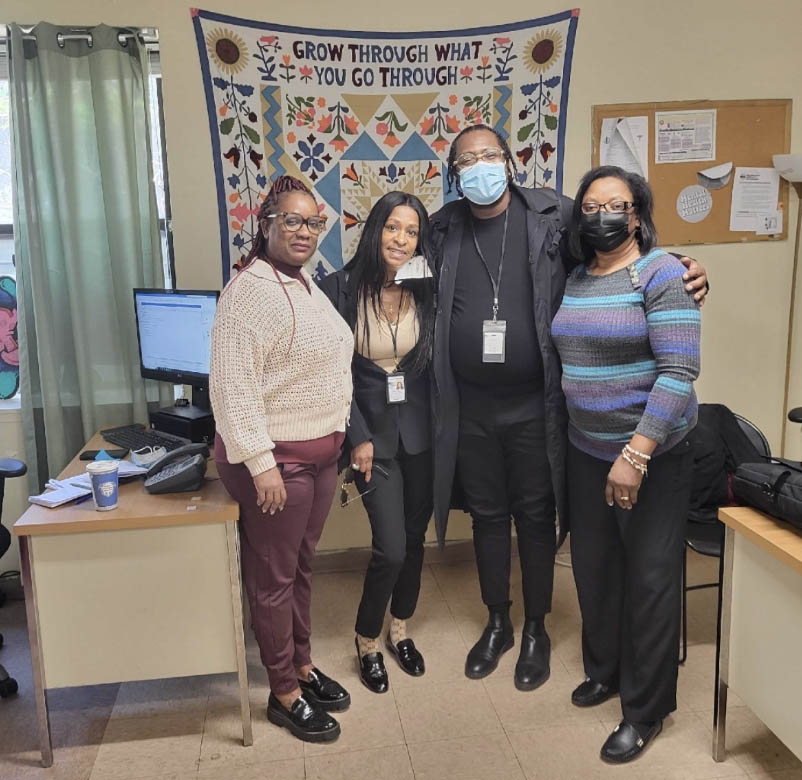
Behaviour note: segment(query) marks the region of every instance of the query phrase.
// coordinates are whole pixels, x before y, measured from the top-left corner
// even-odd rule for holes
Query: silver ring
[[[359,469],[359,465],[355,463],[352,464],[352,469]]]
[[[622,496],[621,499],[622,501],[626,501],[628,502],[630,501],[630,497],[628,496]]]

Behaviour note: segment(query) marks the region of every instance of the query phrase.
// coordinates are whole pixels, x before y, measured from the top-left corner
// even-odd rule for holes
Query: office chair
[[[27,466],[21,461],[9,458],[0,458],[0,559],[9,548],[11,543],[11,536],[9,532],[2,524],[2,510],[4,495],[5,479],[22,476],[27,472]],[[9,676],[4,666],[0,663],[0,698],[5,698],[16,693],[18,689],[17,681]],[[5,595],[0,590],[0,607],[5,603]],[[3,644],[3,637],[0,633],[0,649]]]
[[[687,592],[714,587],[719,588],[719,611],[721,599],[720,587],[722,574],[721,569],[724,532],[724,526],[716,517],[708,519],[689,516],[686,523],[686,529],[682,576],[682,623],[681,627],[682,651],[679,662],[683,664],[687,658]],[[689,548],[702,555],[719,558],[719,579],[715,582],[699,584],[691,586],[687,586],[687,552]],[[753,423],[739,415],[734,414],[739,426],[750,442],[761,456],[769,457],[771,454],[768,442],[763,434]],[[717,657],[720,639],[717,633]]]

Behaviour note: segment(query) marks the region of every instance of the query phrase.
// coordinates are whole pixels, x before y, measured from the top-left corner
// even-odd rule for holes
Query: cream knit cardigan
[[[287,294],[282,289],[272,266],[262,260],[256,260],[228,283],[220,296],[212,331],[210,393],[217,430],[225,443],[228,462],[245,464],[253,477],[277,465],[273,456],[274,441],[306,441],[344,430],[349,412],[352,394],[351,365],[354,347],[353,333],[306,271],[301,272],[311,287],[311,296],[301,282],[278,272]],[[293,338],[293,313],[286,295],[292,300],[295,314],[295,329]]]

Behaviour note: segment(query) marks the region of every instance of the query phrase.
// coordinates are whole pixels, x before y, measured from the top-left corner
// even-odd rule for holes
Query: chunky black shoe
[[[589,707],[599,705],[619,692],[615,686],[598,683],[588,678],[573,690],[571,700],[574,705],[580,707]]]
[[[465,668],[465,676],[471,679],[480,679],[490,674],[497,666],[501,655],[513,647],[514,643],[513,627],[509,617],[509,605],[501,609],[490,609],[488,623],[477,643],[471,648],[466,659]]]
[[[417,650],[412,639],[404,639],[394,646],[389,635],[386,637],[386,645],[390,653],[396,657],[400,666],[406,673],[412,676],[422,676],[425,672],[425,666],[422,654]]]
[[[329,712],[339,712],[347,710],[351,702],[350,695],[340,684],[323,673],[318,668],[313,668],[309,673],[309,681],[298,680],[302,693],[309,703]]]
[[[355,639],[360,678],[363,684],[370,690],[375,693],[386,693],[389,689],[389,681],[386,668],[384,664],[382,652],[368,653],[360,657],[358,642],[359,641]]]
[[[290,709],[286,709],[276,697],[271,693],[268,700],[267,717],[270,722],[278,726],[288,729],[296,738],[308,742],[333,742],[340,736],[340,725],[334,718],[320,708],[312,705],[302,696],[297,698]]]
[[[662,730],[662,719],[650,724],[641,725],[641,730],[627,720],[622,720],[606,740],[600,751],[601,759],[611,763],[625,763],[635,759]]]
[[[549,679],[550,673],[550,639],[545,629],[543,620],[534,620],[526,619],[522,633],[520,653],[515,669],[514,678],[515,687],[522,691],[530,691],[539,687]]]

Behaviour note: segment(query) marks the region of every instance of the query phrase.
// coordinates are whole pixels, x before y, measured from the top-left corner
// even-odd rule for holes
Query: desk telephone
[[[206,471],[209,454],[209,449],[207,445],[202,443],[191,443],[169,452],[151,466],[146,473],[144,485],[146,490],[152,494],[162,494],[197,490],[202,483]]]

